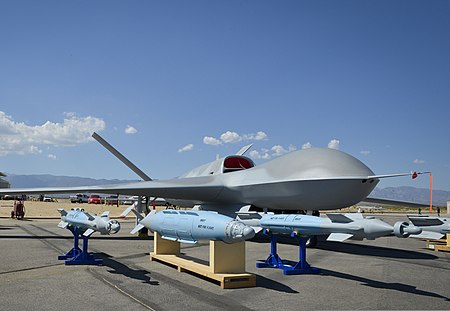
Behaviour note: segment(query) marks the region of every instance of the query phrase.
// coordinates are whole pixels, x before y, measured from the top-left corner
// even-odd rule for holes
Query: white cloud
[[[272,152],[273,150],[272,156],[280,156],[285,154],[296,150],[297,149],[295,146],[291,145],[286,149],[280,145],[276,145],[271,148]]]
[[[267,139],[267,135],[266,133],[262,131],[259,131],[255,134],[244,134],[242,137],[243,140],[254,140],[259,141]]]
[[[128,134],[135,134],[137,133],[137,129],[132,126],[128,125],[126,129],[125,128],[125,133]]]
[[[328,144],[328,148],[333,149],[339,150],[340,141],[336,139],[332,139]]]
[[[231,143],[235,143],[243,141],[253,141],[251,140],[258,141],[265,140],[267,139],[267,135],[264,131],[259,131],[255,134],[244,134],[242,135],[236,132],[232,131],[226,131],[220,135],[220,139],[215,138],[210,136],[205,136],[203,140],[204,143],[210,145],[217,145]]]
[[[420,165],[425,163],[425,161],[420,159],[416,159],[412,162],[415,164],[419,164]]]
[[[362,150],[364,151],[360,151],[360,155],[361,154],[365,156],[369,155],[371,152],[367,150]]]
[[[27,148],[30,154],[41,154],[42,152],[43,151],[36,146],[32,145]]]
[[[194,146],[193,144],[187,144],[187,145],[183,147],[178,150],[179,153],[193,150]]]
[[[233,143],[238,142],[242,140],[242,138],[239,134],[235,132],[228,131],[224,133],[220,136],[220,139],[225,143]]]
[[[56,160],[57,156],[56,158],[56,155],[52,154],[48,154],[48,158],[52,160]]]
[[[267,139],[267,134],[265,132],[259,131],[258,131],[255,136],[254,139],[255,140],[257,140],[258,141]]]
[[[271,148],[272,152],[273,151],[272,155],[275,156],[280,156],[288,152],[286,149],[285,149],[280,145],[276,145]]]
[[[250,157],[254,159],[262,159],[266,160],[271,158],[269,154],[267,149],[262,149],[261,151],[253,150],[249,153]]]
[[[312,144],[310,142],[306,142],[308,143],[303,144],[301,149],[308,149],[312,148]]]
[[[10,154],[17,154],[21,155],[30,154],[38,154],[43,152],[39,146],[45,145],[64,146],[74,146],[86,143],[92,140],[91,135],[94,131],[102,131],[106,127],[104,120],[90,116],[82,118],[77,116],[73,113],[65,113],[65,118],[62,123],[56,123],[48,121],[41,125],[28,125],[23,122],[17,122],[0,110],[0,156],[4,156]]]
[[[65,112],[64,111],[63,116],[70,119],[71,118],[72,118],[76,117],[76,113],[74,112]]]
[[[254,150],[252,150],[249,154],[251,158],[256,159],[262,159],[266,160],[271,158],[274,157],[280,156],[298,149],[295,146],[291,144],[287,149],[280,145],[275,145],[270,149],[261,148],[260,151]]]
[[[203,139],[203,143],[207,145],[221,145],[222,143],[221,141],[213,137],[205,136]]]

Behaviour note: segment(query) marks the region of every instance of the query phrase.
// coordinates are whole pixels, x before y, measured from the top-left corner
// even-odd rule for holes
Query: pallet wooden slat
[[[245,242],[233,244],[227,244],[222,242],[214,241],[210,241],[210,261],[209,265],[200,264],[190,259],[180,258],[180,243],[163,239],[155,232],[154,239],[154,251],[150,255],[151,261],[157,261],[168,264],[177,268],[179,272],[184,272],[188,271],[219,283],[223,289],[233,288],[252,287],[256,286],[256,275],[245,272]]]
[[[434,240],[427,240],[426,244],[426,248],[431,249],[437,251],[450,252],[450,234],[446,234],[446,239]]]

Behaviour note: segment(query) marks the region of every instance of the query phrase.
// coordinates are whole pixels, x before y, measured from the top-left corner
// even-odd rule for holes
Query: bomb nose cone
[[[226,237],[222,240],[228,243],[233,243],[242,241],[253,238],[255,234],[255,232],[253,228],[241,222],[234,220],[230,222],[229,222],[226,227],[225,232]]]
[[[255,236],[255,232],[253,228],[246,226],[243,230],[243,239],[246,240],[251,239]]]
[[[115,220],[111,220],[110,223],[110,234],[114,234],[118,232],[120,229],[120,224],[119,222]]]

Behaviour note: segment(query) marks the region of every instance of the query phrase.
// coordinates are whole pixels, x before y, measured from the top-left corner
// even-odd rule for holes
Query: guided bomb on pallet
[[[244,241],[254,237],[255,233],[253,228],[241,222],[224,215],[209,211],[186,211],[166,210],[158,212],[154,211],[144,217],[133,208],[129,208],[120,216],[125,216],[129,211],[133,211],[138,218],[138,225],[130,232],[133,234],[145,227],[154,232],[158,232],[164,239],[186,243],[196,243],[200,240],[215,240],[222,241],[226,243],[234,243]]]

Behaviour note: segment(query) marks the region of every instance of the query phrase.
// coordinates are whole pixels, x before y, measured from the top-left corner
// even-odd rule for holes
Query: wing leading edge
[[[201,177],[181,179],[176,179],[164,181],[148,181],[133,183],[109,185],[72,187],[36,188],[6,189],[1,189],[0,194],[18,194],[67,193],[73,193],[84,192],[109,194],[132,195],[167,197],[166,198],[206,201],[214,200],[219,194],[223,187],[222,183],[209,176]]]

